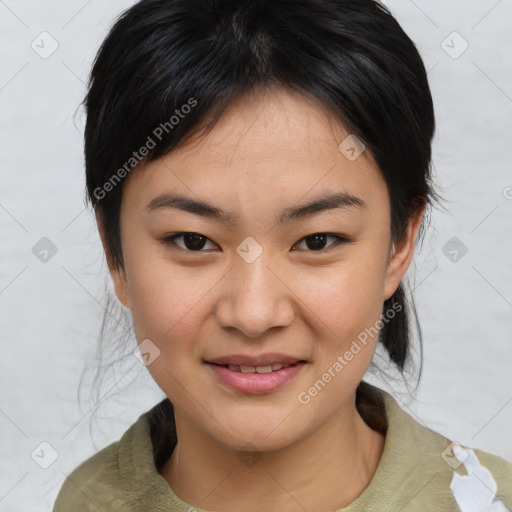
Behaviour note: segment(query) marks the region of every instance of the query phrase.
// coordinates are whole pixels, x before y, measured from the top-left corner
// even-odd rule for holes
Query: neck
[[[363,420],[355,407],[354,401],[350,401],[344,408],[319,430],[289,446],[276,451],[253,454],[242,454],[218,442],[190,423],[176,410],[175,414],[178,442],[171,456],[160,472],[179,498],[190,505],[207,510],[262,512],[270,510],[289,512],[308,510],[334,510],[345,507],[357,498],[369,484],[377,468],[384,446],[384,435],[371,429]]]

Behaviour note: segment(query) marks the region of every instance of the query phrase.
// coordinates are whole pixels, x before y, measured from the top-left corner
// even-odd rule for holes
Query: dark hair
[[[393,243],[401,241],[410,218],[422,207],[440,199],[431,182],[431,144],[435,127],[433,105],[425,68],[416,47],[384,5],[372,0],[141,0],[119,17],[101,46],[93,65],[85,101],[86,112],[85,147],[87,196],[104,228],[108,244],[106,256],[115,268],[124,270],[119,221],[124,177],[133,163],[134,151],[144,146],[157,127],[161,127],[158,142],[144,157],[149,161],[159,158],[186,141],[192,134],[211,130],[231,102],[242,94],[277,86],[284,87],[320,101],[348,132],[357,136],[374,158],[387,184],[391,208],[391,234]],[[379,334],[379,340],[401,373],[410,354],[410,335],[407,297],[402,284],[383,306],[383,313],[398,302],[402,307],[391,322],[385,322]],[[193,101],[195,106],[175,124],[170,118]],[[420,231],[422,236],[427,210]],[[412,301],[420,338],[421,333]]]

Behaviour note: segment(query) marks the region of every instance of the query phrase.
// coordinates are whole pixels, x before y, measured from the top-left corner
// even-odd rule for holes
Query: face
[[[422,212],[411,222],[406,239],[396,246],[390,241],[390,206],[386,184],[367,150],[354,160],[337,148],[348,135],[341,126],[333,124],[319,105],[296,94],[276,89],[259,95],[247,96],[233,103],[213,131],[134,171],[127,177],[121,209],[121,233],[125,272],[111,271],[118,299],[131,310],[137,341],[149,351],[148,371],[176,407],[177,420],[234,449],[239,449],[249,440],[262,451],[286,447],[352,410],[355,390],[371,362],[378,336],[367,336],[363,344],[361,334],[379,323],[384,301],[394,293],[409,265]],[[235,355],[257,358],[263,367],[284,357],[303,362],[271,373],[242,374],[211,363],[212,359],[240,364]],[[334,201],[307,208],[302,207],[336,193],[354,196],[353,201]],[[178,196],[211,206],[191,208],[165,195]]]

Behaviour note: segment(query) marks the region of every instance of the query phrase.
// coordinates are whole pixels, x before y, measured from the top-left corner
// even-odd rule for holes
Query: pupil
[[[188,234],[184,235],[183,239],[186,247],[190,250],[199,250],[203,248],[205,243],[205,240],[203,236],[197,234],[191,233],[193,234]]]
[[[309,249],[315,250],[320,250],[324,248],[326,241],[327,234],[315,234],[315,235],[311,235],[308,237],[306,237],[306,242]],[[312,240],[313,244],[307,243]]]

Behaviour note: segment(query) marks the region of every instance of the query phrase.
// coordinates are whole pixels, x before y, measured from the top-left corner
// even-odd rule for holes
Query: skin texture
[[[205,510],[264,512],[325,511],[347,506],[367,487],[378,465],[384,445],[384,436],[368,427],[355,409],[355,391],[372,359],[377,341],[377,335],[307,404],[301,404],[296,397],[311,387],[363,331],[379,321],[384,301],[394,293],[410,264],[424,208],[410,222],[406,237],[396,247],[390,240],[390,205],[386,184],[368,150],[351,162],[337,147],[348,134],[313,100],[283,89],[275,89],[238,98],[208,135],[191,140],[160,159],[135,169],[126,180],[121,210],[121,232],[125,272],[110,268],[118,300],[131,311],[138,344],[148,338],[161,352],[147,369],[175,406],[178,444],[161,473],[182,501]],[[299,374],[274,392],[252,396],[226,387],[203,360],[227,354],[257,354],[279,351],[308,361]],[[274,221],[283,208],[296,206],[327,192],[346,190],[365,201],[367,209],[336,208],[280,225]],[[160,193],[172,191],[213,204],[238,216],[232,226],[173,208],[145,212],[146,205]],[[166,245],[161,239],[176,232],[198,233],[206,237],[201,252],[191,250],[182,237]],[[248,235],[258,242],[264,252],[250,264],[235,251]],[[354,239],[344,243],[328,237],[323,246],[303,239],[316,233],[333,233]],[[249,466],[240,454],[249,441],[260,457]]]

